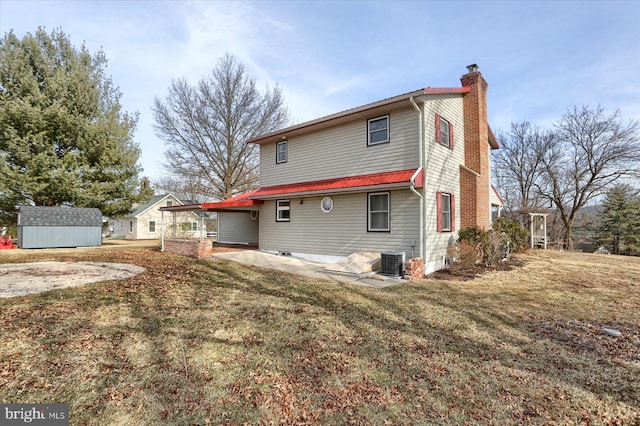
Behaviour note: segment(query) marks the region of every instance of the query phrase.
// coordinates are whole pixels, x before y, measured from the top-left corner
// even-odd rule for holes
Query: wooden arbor
[[[547,213],[529,213],[530,248],[540,248],[547,249]]]

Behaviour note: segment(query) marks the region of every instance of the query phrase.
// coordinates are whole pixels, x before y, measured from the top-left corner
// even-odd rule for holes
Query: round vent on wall
[[[259,214],[260,213],[256,210],[252,210],[250,213],[250,216],[251,220],[256,220],[258,218]]]
[[[333,201],[331,197],[324,197],[321,202],[321,210],[326,213],[330,212],[333,208]]]

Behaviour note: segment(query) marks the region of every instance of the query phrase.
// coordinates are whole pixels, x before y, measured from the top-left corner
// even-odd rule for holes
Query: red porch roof
[[[414,169],[363,175],[297,183],[273,186],[260,188],[248,197],[253,200],[275,198],[281,196],[310,195],[326,193],[345,192],[352,192],[357,190],[397,188],[410,186],[410,181],[416,170]],[[424,174],[421,169],[415,179],[414,183],[416,187],[423,187]]]
[[[200,207],[204,210],[209,210],[224,209],[242,207],[248,207],[263,204],[263,201],[256,199],[250,199],[251,196],[255,194],[258,191],[256,190],[235,196],[226,200],[216,202],[202,203]]]
[[[424,170],[408,169],[397,171],[371,174],[305,182],[266,187],[235,196],[226,200],[206,203],[163,207],[159,210],[171,211],[192,210],[208,210],[213,211],[255,206],[263,204],[265,199],[271,199],[283,196],[297,196],[358,191],[363,190],[379,189],[408,188],[411,184],[411,178],[415,175],[414,182],[415,187],[420,188],[424,185]]]

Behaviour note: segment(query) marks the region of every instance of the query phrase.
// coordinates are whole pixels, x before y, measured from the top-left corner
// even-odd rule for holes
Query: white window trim
[[[390,115],[385,115],[383,116],[376,117],[367,120],[367,145],[370,146],[387,143],[390,141]],[[372,135],[371,126],[371,122],[380,120],[382,119],[386,119],[387,125],[386,130],[387,136],[385,140],[373,142],[371,140],[371,133]],[[376,130],[377,133],[382,130]]]
[[[439,128],[440,136],[440,140],[438,141],[441,145],[446,147],[449,148],[451,147],[450,130],[450,122],[444,118],[445,117],[440,116],[440,130]],[[444,142],[443,144],[444,134],[442,130],[443,128],[443,123],[446,123],[446,135],[446,145]]]
[[[334,203],[332,198],[330,197],[324,197],[321,201],[321,210],[322,212],[327,213],[331,212],[334,206]],[[327,208],[325,208],[325,203],[329,205],[329,207]]]
[[[288,161],[288,140],[283,140],[285,141],[281,141],[276,144],[276,164],[280,164],[285,163]],[[283,151],[284,155],[284,159],[280,159],[280,154],[279,147],[281,146],[285,146],[285,150]]]
[[[390,232],[390,192],[378,192],[374,193],[367,193],[367,228],[368,232]],[[371,210],[371,197],[378,195],[387,195],[387,206],[386,210],[374,211]],[[386,228],[372,228],[372,213],[380,213],[385,211],[387,214],[387,224]]]
[[[276,222],[290,222],[290,205],[291,207],[290,199],[283,199],[281,200],[276,200]],[[279,213],[283,211],[288,211],[289,213],[289,217],[287,218],[281,218]],[[285,201],[289,205],[280,207],[280,203],[284,203]]]
[[[148,223],[148,232],[151,233],[156,233],[157,225],[156,221],[154,220],[150,220]],[[151,229],[151,225],[153,222],[153,232]]]
[[[453,207],[451,204],[451,194],[447,193],[440,193],[441,200],[440,204],[441,208],[441,213],[442,232],[451,232],[452,226],[452,220],[451,211]],[[448,222],[449,226],[445,227],[444,215],[446,212],[448,215]],[[445,213],[445,205],[448,209]]]
[[[188,232],[197,231],[198,223],[199,222],[191,221],[182,222],[181,227],[182,228],[186,231]]]

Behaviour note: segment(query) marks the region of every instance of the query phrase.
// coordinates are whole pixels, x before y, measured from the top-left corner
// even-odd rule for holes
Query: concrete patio
[[[294,274],[344,283],[362,285],[377,288],[384,288],[400,284],[407,281],[402,279],[389,277],[376,274],[369,276],[347,272],[341,273],[331,269],[333,264],[318,263],[305,260],[292,256],[283,256],[255,250],[244,250],[239,251],[216,253],[212,255],[211,259],[223,259],[259,267],[277,270]]]

